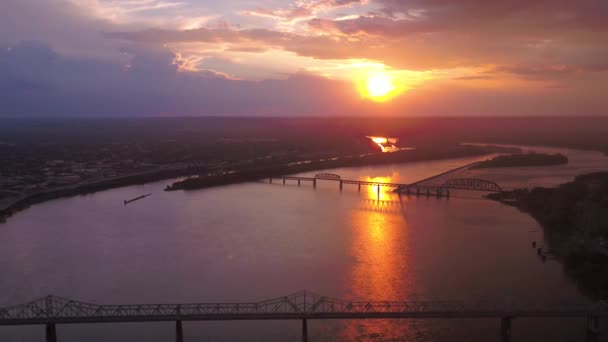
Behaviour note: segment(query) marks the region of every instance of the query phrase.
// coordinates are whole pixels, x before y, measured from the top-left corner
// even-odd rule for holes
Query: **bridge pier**
[[[599,317],[597,316],[588,316],[587,319],[587,341],[590,342],[594,342],[598,341],[599,336],[600,332],[599,325]]]
[[[56,331],[56,327],[55,323],[47,323],[46,326],[45,330],[46,332],[46,342],[56,342],[57,340]]]
[[[272,180],[273,180],[271,176],[269,179],[269,183],[272,184]]]
[[[512,317],[508,316],[507,317],[503,317],[501,320],[501,334],[502,342],[506,342],[510,341],[511,333],[511,325]]]
[[[182,342],[184,341],[183,334],[183,327],[181,319],[176,321],[175,332],[175,341],[178,342]]]
[[[380,198],[380,185],[377,185],[377,197],[379,201]]]
[[[307,320],[305,319],[303,319],[302,322],[302,342],[308,342],[307,324]]]
[[[298,179],[298,185],[299,187],[301,183],[301,179]]]
[[[362,191],[361,190],[361,183],[358,183],[358,192]]]
[[[343,188],[343,182],[341,179],[339,182],[339,188],[341,192]]]

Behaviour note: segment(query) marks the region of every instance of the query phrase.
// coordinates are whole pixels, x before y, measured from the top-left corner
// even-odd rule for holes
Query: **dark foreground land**
[[[489,160],[484,161],[472,167],[474,169],[492,168],[511,167],[519,167],[542,166],[560,165],[568,163],[568,158],[561,154],[525,153],[527,154],[519,154],[503,155],[495,157]]]
[[[493,194],[488,197],[513,205],[526,212],[530,213],[544,228],[546,241],[550,252],[563,261],[566,271],[579,281],[582,289],[595,298],[604,299],[608,296],[608,172],[601,172],[579,176],[572,182],[566,183],[556,188],[535,188],[531,190],[523,189],[497,194]]]

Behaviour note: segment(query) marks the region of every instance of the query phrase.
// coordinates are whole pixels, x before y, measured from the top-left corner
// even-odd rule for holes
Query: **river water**
[[[336,298],[376,300],[509,300],[561,300],[584,301],[573,280],[564,275],[560,263],[550,259],[543,263],[530,245],[533,240],[543,244],[543,233],[538,224],[530,217],[509,206],[482,199],[475,193],[461,193],[450,198],[401,197],[382,189],[379,202],[375,188],[363,187],[360,194],[355,186],[346,185],[341,193],[336,182],[320,182],[315,190],[311,185],[250,183],[186,192],[162,192],[169,180],[41,203],[17,214],[0,227],[0,306],[24,302],[50,293],[94,303],[149,303],[255,301],[286,295],[303,289]],[[365,321],[309,321],[309,341],[499,341],[499,320],[373,320]],[[575,174],[608,169],[608,159],[599,153],[557,149],[571,158],[568,166],[465,171],[509,186],[550,185],[570,180]],[[300,321],[263,321],[259,322],[185,322],[185,341],[299,341]],[[172,341],[174,330],[173,323],[136,324],[59,325],[59,341]],[[350,168],[322,171],[340,174],[345,179],[412,182],[486,157],[476,157],[403,164]],[[547,320],[517,319],[513,326],[513,341],[584,341],[584,320]],[[44,341],[44,328],[40,327],[0,327],[0,341]],[[148,193],[153,195],[125,206],[122,200]]]

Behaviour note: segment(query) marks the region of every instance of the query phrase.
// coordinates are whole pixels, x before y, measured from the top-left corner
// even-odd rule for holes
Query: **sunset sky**
[[[36,116],[281,115],[373,115],[420,116],[443,115],[608,115],[608,0],[522,0],[500,1],[478,0],[221,0],[1,0],[0,13],[0,116]],[[369,79],[390,84],[386,98],[370,96]]]

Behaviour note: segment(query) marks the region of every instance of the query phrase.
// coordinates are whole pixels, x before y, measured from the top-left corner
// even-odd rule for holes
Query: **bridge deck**
[[[0,309],[0,325],[55,324],[86,323],[129,322],[228,320],[291,320],[314,319],[418,319],[443,318],[490,318],[513,317],[571,317],[608,316],[608,306],[604,304],[578,304],[550,303],[524,304],[489,302],[421,301],[401,302],[383,301],[379,302],[347,301],[326,297],[303,291],[292,295],[260,302],[238,303],[157,304],[111,305],[99,305],[76,301],[54,296],[49,296],[24,304]]]
[[[321,180],[326,181],[340,182],[343,184],[361,185],[372,186],[395,187],[395,188],[402,187],[407,187],[409,186],[423,188],[430,188],[434,189],[438,188],[442,188],[441,186],[431,185],[414,185],[403,183],[377,182],[379,181],[364,181],[358,180],[338,179],[319,178],[311,177],[288,176],[284,176],[280,177],[272,177],[273,179],[276,178],[288,180],[313,181]]]
[[[337,182],[340,182],[340,188],[344,184],[348,184],[360,186],[390,187],[400,189],[408,189],[421,190],[424,192],[430,191],[436,193],[450,189],[459,190],[466,190],[490,192],[501,192],[502,190],[498,184],[490,181],[479,179],[451,179],[440,185],[430,185],[420,184],[419,182],[413,183],[398,183],[371,181],[353,180],[337,178],[324,178],[312,177],[290,176],[283,176],[279,177],[270,177],[271,183],[273,179],[282,179],[284,183],[288,180],[293,180],[298,181],[298,185],[302,181],[314,182],[315,186],[318,180]]]

